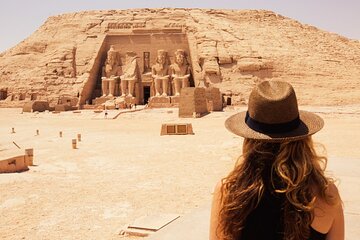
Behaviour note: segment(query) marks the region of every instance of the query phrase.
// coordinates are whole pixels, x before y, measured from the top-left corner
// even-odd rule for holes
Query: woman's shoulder
[[[335,218],[337,218],[339,212],[342,212],[342,203],[340,195],[338,189],[334,183],[330,183],[325,193],[325,198],[318,196],[316,199],[314,209],[314,219],[312,223],[312,227],[319,232],[324,233],[328,233],[331,228]]]
[[[338,188],[337,187],[334,183],[329,183],[329,184],[325,191],[325,196],[322,196],[322,194],[316,194],[318,195],[316,198],[315,205],[315,209],[318,208],[326,209],[329,210],[333,210],[337,208],[342,205],[341,199]]]
[[[325,191],[325,196],[321,196],[319,193],[316,199],[315,206],[325,206],[331,208],[335,208],[342,204],[341,199],[338,188],[337,187],[335,184],[336,183],[330,182]]]
[[[223,181],[221,180],[217,182],[213,190],[213,195],[217,197],[221,195],[222,191]]]
[[[326,193],[330,196],[339,200],[340,200],[340,195],[337,187],[334,183],[330,183],[328,186],[327,191]]]

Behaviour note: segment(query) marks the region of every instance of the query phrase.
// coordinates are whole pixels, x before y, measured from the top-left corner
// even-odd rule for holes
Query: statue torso
[[[171,65],[172,74],[179,76],[183,76],[189,74],[189,69],[188,65],[182,64],[184,65],[180,65],[176,63],[175,63]]]
[[[126,65],[123,72],[124,72],[123,76],[123,80],[132,80],[137,79],[138,67],[136,59],[134,59],[132,60],[126,64]]]
[[[122,66],[115,66],[117,65],[112,66],[108,64],[106,64],[103,68],[103,77],[109,78],[113,76],[120,76],[122,72],[121,67]]]
[[[153,75],[164,76],[168,75],[169,69],[168,65],[161,65],[157,63],[158,64],[153,65],[152,68],[152,73]]]

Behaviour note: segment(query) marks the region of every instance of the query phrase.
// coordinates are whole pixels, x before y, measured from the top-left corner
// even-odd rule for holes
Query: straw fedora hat
[[[255,86],[250,95],[248,106],[248,111],[236,114],[230,117],[225,121],[225,125],[228,130],[235,134],[245,138],[254,139],[271,142],[292,141],[302,139],[315,133],[323,127],[324,123],[323,119],[319,116],[313,113],[305,111],[299,111],[295,92],[292,86],[288,82],[274,81],[265,81]]]

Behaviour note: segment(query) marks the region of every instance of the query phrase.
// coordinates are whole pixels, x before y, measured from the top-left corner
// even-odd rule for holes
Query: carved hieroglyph
[[[156,64],[152,66],[152,76],[154,80],[155,84],[155,96],[160,96],[160,95],[164,96],[168,96],[169,94],[169,77],[170,79],[169,72],[169,68],[167,64],[166,63],[167,52],[163,50],[158,50],[158,55],[156,60]]]
[[[121,89],[122,95],[120,96],[124,97],[127,96],[132,97],[134,96],[135,84],[138,80],[139,78],[138,73],[139,75],[139,69],[137,61],[137,57],[135,52],[129,51],[130,52],[126,52],[126,64],[125,66],[123,75],[120,76],[121,82]]]
[[[182,49],[178,49],[175,53],[175,63],[173,63],[170,67],[171,75],[174,87],[174,91],[175,91],[174,95],[179,97],[181,88],[187,87],[191,86],[189,85],[190,69],[185,58],[185,51]]]
[[[104,66],[102,70],[102,90],[103,96],[107,96],[111,97],[114,96],[116,85],[117,87],[116,81],[118,81],[120,74],[121,76],[122,70],[120,64],[119,52],[115,51],[114,46],[110,46],[110,48],[108,52],[107,53],[107,58]]]

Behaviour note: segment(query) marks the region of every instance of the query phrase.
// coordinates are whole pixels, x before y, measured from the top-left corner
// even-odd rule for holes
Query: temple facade
[[[142,29],[140,34],[134,28],[130,35],[128,29],[119,29],[115,28],[114,32],[108,34],[105,38],[100,51],[100,61],[96,62],[95,70],[85,86],[81,95],[80,103],[96,104],[100,104],[110,100],[135,104],[151,104],[155,107],[157,103],[168,103],[168,106],[172,106],[172,103],[178,103],[177,99],[180,94],[181,88],[188,87],[194,87],[197,83],[192,72],[192,63],[188,39],[182,28],[176,28],[156,31],[149,29]]]

